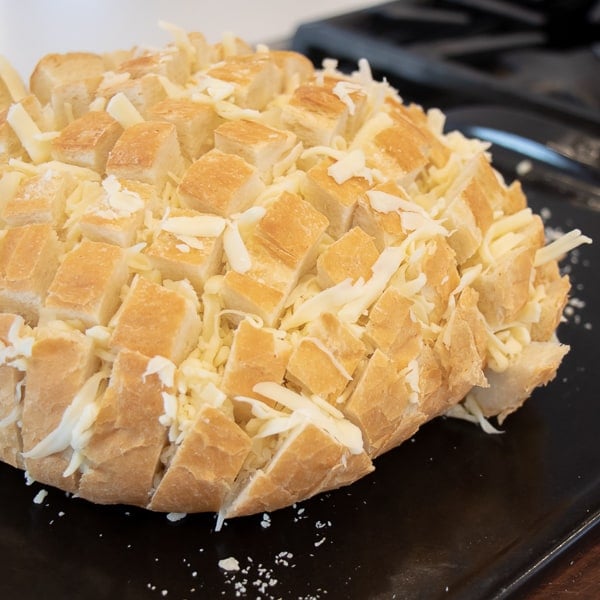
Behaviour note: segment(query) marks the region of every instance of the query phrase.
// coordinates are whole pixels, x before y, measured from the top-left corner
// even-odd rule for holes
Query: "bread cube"
[[[106,166],[106,172],[122,179],[132,179],[155,185],[159,190],[164,187],[171,173],[176,175],[181,172],[183,163],[177,138],[176,127],[170,123],[158,121],[146,121],[131,126],[125,129],[113,147],[109,154]]]

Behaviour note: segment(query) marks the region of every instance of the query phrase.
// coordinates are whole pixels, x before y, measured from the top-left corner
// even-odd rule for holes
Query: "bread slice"
[[[211,46],[201,33],[173,29],[176,41],[163,48],[56,54],[42,58],[31,75],[29,91],[0,80],[0,459],[41,481],[97,503],[123,503],[163,512],[217,512],[220,519],[282,508],[370,474],[379,456],[404,442],[428,421],[440,415],[504,419],[554,376],[567,349],[555,336],[571,285],[556,262],[567,251],[590,240],[576,231],[547,246],[541,219],[531,211],[519,182],[506,183],[493,168],[487,145],[444,130],[443,113],[404,102],[387,83],[374,80],[364,60],[352,74],[342,74],[329,59],[320,69],[296,52],[256,48],[231,35]]]
[[[209,405],[204,405],[200,410],[193,426],[182,441],[152,497],[149,508],[153,510],[168,512],[218,512],[228,495],[250,449],[251,443],[250,437],[229,417],[220,410]]]
[[[111,244],[126,248],[132,247],[138,240],[139,233],[147,213],[153,213],[159,210],[162,203],[156,189],[151,185],[132,180],[119,180],[113,177],[105,179],[102,186],[95,183],[84,184],[80,189],[82,193],[81,212],[77,216],[77,227],[84,237],[92,241]]]
[[[0,243],[0,309],[4,312],[14,312],[22,315],[28,323],[37,323],[46,293],[58,266],[58,259],[60,244],[51,223],[34,223],[7,229]]]
[[[197,344],[200,330],[200,321],[196,307],[191,299],[177,291],[149,281],[142,276],[134,281],[113,321],[113,330],[111,340],[111,347],[117,350],[127,349],[139,352],[149,357],[162,356],[176,363],[181,362]]]
[[[17,227],[35,223],[53,223],[62,224],[65,213],[65,205],[67,197],[73,190],[75,185],[68,173],[54,172],[49,168],[44,174],[38,175],[25,179],[18,188],[15,195],[4,203],[1,217],[10,227]]]
[[[222,389],[233,398],[237,396],[251,396],[260,397],[253,392],[254,386],[262,381],[282,383],[291,349],[289,344],[283,340],[278,340],[273,331],[252,324],[249,320],[244,319],[236,329],[231,347],[223,374]],[[244,413],[239,406],[238,413]]]
[[[188,230],[196,222],[201,221],[206,215],[193,210],[185,209],[174,209],[164,222],[163,229],[156,233],[153,240],[144,253],[150,260],[152,266],[162,273],[164,277],[174,280],[188,280],[197,292],[201,293],[206,282],[210,277],[220,272],[223,249],[223,233],[215,236],[201,235],[189,235],[194,232]],[[178,234],[178,228],[183,232]]]
[[[265,108],[268,104],[280,90],[282,85],[282,73],[268,53],[257,52],[241,55],[227,57],[222,61],[212,66],[207,70],[206,75],[211,78],[231,84],[233,88],[233,97],[236,105],[244,108],[260,110]]]
[[[78,487],[79,496],[101,503],[122,502],[146,507],[151,497],[155,473],[158,468],[160,455],[167,440],[167,429],[159,420],[164,411],[164,404],[162,393],[171,391],[170,387],[164,385],[159,375],[146,373],[150,359],[135,351],[123,349],[115,359],[109,384],[100,400],[94,429],[84,450],[84,461],[85,469]],[[125,481],[127,483],[115,485],[115,481]]]
[[[500,425],[513,412],[518,409],[531,394],[536,387],[544,385],[553,378],[563,357],[569,351],[569,347],[551,342],[532,342],[518,356],[513,359],[505,370],[500,373],[491,371],[486,374],[489,386],[485,388],[474,388],[472,394],[485,416],[497,415]]]
[[[59,135],[52,143],[52,155],[55,160],[88,168],[101,174],[105,173],[105,168],[109,153],[123,131],[122,127],[113,117],[102,111],[90,111],[73,121],[63,128]]]
[[[175,126],[169,123],[158,121],[148,121],[133,125],[125,129],[114,145],[108,156],[106,167],[107,174],[112,175],[120,179],[131,179],[150,184],[161,190],[165,185],[171,173],[177,175],[182,172],[183,163]]]
[[[329,222],[328,233],[336,239],[349,229],[352,217],[358,200],[370,187],[369,181],[362,176],[353,176],[341,182],[337,181],[332,174],[331,168],[335,161],[329,159],[324,159],[308,171],[305,184],[302,190],[303,195],[318,210],[326,216]]]
[[[82,390],[86,381],[92,376],[98,367],[98,360],[95,354],[92,340],[76,330],[63,330],[50,328],[39,328],[28,362],[26,376],[26,391],[23,401],[22,426],[23,454],[27,471],[34,480],[59,487],[71,492],[77,491],[80,471],[65,475],[72,459],[73,449],[69,443],[72,432],[69,419],[64,418],[76,397]],[[51,444],[52,451],[44,449],[45,444]]]
[[[73,84],[79,82],[84,82],[91,77],[101,77],[105,70],[103,58],[97,54],[86,52],[71,52],[64,54],[49,54],[42,58],[37,64],[29,79],[31,92],[36,95],[42,104],[52,103],[52,94],[56,87],[66,84]]]
[[[167,98],[151,106],[148,110],[148,118],[154,120],[162,120],[172,123],[176,127],[178,139],[183,155],[189,160],[193,162],[214,146],[213,132],[221,124],[222,120],[216,112],[213,106],[196,102],[188,98]]]
[[[251,206],[253,202],[264,187],[256,169],[242,158],[236,155],[224,153],[217,149],[213,149],[203,155],[187,169],[184,174],[178,189],[181,203],[185,206],[198,211],[212,213],[226,217],[232,214],[243,211]]]
[[[333,287],[348,278],[355,281],[361,278],[368,279],[371,273],[371,269],[379,256],[379,252],[372,237],[367,234],[362,228],[357,226],[346,232],[321,252],[317,262],[317,276],[319,285],[323,288]]]
[[[121,287],[127,283],[128,275],[125,252],[118,246],[84,239],[65,255],[48,290],[42,314],[46,320],[60,319],[65,321],[80,320],[86,328],[98,325],[106,325],[115,312],[120,303]],[[93,269],[88,268],[90,264],[94,265]]]
[[[250,164],[256,167],[265,179],[272,179],[273,166],[282,159],[284,155],[290,151],[296,142],[296,136],[288,131],[272,128],[255,121],[241,119],[237,121],[227,121],[218,127],[214,132],[214,143],[216,148],[225,153],[238,155]]]
[[[299,500],[303,500],[328,489],[328,483],[344,478],[354,480],[372,471],[371,461],[364,454],[360,453],[361,460],[348,460],[350,454],[346,448],[321,429],[309,423],[304,423],[296,426],[285,438],[265,467],[256,470],[247,479],[241,478],[238,484],[241,488],[234,490],[233,500],[229,500],[221,510],[224,518],[267,511],[288,506]]]

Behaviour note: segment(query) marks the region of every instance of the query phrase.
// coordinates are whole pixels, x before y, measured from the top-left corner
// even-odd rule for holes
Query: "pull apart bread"
[[[373,471],[373,459],[411,437],[423,423],[439,415],[461,416],[488,425],[486,418],[496,416],[500,422],[525,401],[535,387],[552,380],[567,349],[554,336],[569,292],[569,278],[560,275],[556,259],[587,239],[576,230],[545,247],[543,221],[529,209],[518,181],[507,186],[491,165],[486,143],[443,131],[443,113],[404,103],[388,83],[375,81],[365,60],[352,75],[343,75],[331,59],[318,69],[298,53],[251,46],[231,36],[212,46],[200,35],[170,27],[175,41],[162,49],[137,48],[103,55],[81,52],[47,55],[35,66],[28,90],[5,60],[0,65],[0,458],[37,480],[98,503],[124,503],[164,512],[218,512],[221,519],[276,509],[354,481]]]

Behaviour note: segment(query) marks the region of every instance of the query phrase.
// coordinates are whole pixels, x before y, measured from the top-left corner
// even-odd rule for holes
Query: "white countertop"
[[[353,10],[378,3],[366,0],[229,0],[209,1],[205,0],[0,0],[0,54],[9,60],[26,80],[38,60],[45,53],[75,50],[104,51],[126,48],[136,45],[161,46],[172,38],[159,27],[158,20],[165,20],[189,31],[194,30],[203,32],[211,43],[218,41],[224,32],[232,32],[251,43],[272,43],[290,38],[299,23]]]

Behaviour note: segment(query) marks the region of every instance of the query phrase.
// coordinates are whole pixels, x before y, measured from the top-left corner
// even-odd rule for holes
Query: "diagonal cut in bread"
[[[165,512],[218,512],[221,519],[274,510],[355,481],[375,469],[374,459],[410,438],[425,422],[444,414],[503,420],[527,399],[535,387],[552,380],[567,349],[555,336],[571,285],[557,263],[565,252],[589,240],[577,230],[546,246],[541,219],[531,211],[518,181],[507,185],[492,166],[487,144],[443,131],[443,113],[406,103],[387,83],[375,81],[365,60],[353,74],[343,74],[330,59],[319,70],[298,53],[257,48],[231,37],[211,46],[200,33],[173,29],[175,42],[159,50],[138,48],[104,54],[79,53],[53,54],[42,58],[31,76],[29,92],[5,61],[0,68],[0,460],[27,471],[30,477],[98,503],[125,503]]]

